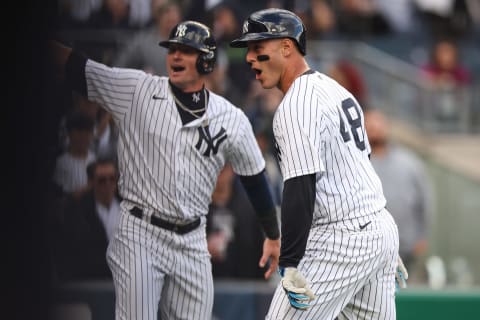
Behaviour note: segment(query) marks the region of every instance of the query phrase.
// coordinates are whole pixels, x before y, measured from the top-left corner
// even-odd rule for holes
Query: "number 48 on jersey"
[[[364,128],[362,127],[362,123],[360,115],[360,110],[358,105],[351,97],[342,101],[342,110],[348,122],[349,129],[343,119],[342,115],[340,113],[340,132],[345,143],[352,139],[352,134],[357,148],[362,151],[366,149],[364,138]]]

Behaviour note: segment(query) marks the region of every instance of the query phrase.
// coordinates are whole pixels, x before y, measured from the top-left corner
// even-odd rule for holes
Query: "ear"
[[[294,51],[291,51],[295,49],[294,47],[295,45],[291,39],[288,38],[282,39],[281,45],[282,55],[285,57],[289,56]]]

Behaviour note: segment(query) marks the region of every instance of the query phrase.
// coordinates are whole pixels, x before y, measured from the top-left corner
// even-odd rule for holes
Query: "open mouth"
[[[255,75],[260,75],[262,72],[262,70],[254,68],[253,67],[253,71],[257,74]]]
[[[184,71],[185,69],[185,67],[181,66],[172,66],[172,70],[175,72],[177,72]]]

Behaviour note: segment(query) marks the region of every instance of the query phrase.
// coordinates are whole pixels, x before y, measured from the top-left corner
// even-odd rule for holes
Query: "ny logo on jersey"
[[[192,96],[192,98],[193,102],[198,103],[196,102],[200,101],[200,94],[198,91],[197,93],[193,93]]]
[[[276,140],[275,139],[274,144],[275,154],[278,162],[281,162],[281,150]]]
[[[212,137],[208,126],[202,126],[198,127],[199,139],[195,147],[201,152],[201,149],[204,141],[206,144],[206,148],[202,155],[209,156],[213,153],[213,155],[217,154],[217,153],[222,142],[226,140],[227,136],[226,131],[222,126],[220,130],[216,135]]]
[[[187,28],[185,25],[179,25],[176,31],[176,32],[175,36],[178,37],[185,37],[185,35]]]

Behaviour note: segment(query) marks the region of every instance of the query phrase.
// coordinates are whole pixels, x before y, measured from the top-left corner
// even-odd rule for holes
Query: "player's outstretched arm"
[[[65,67],[68,59],[72,51],[72,49],[66,46],[55,40],[50,40],[49,45],[50,57],[54,70],[53,70],[58,77],[63,80],[65,77]]]

